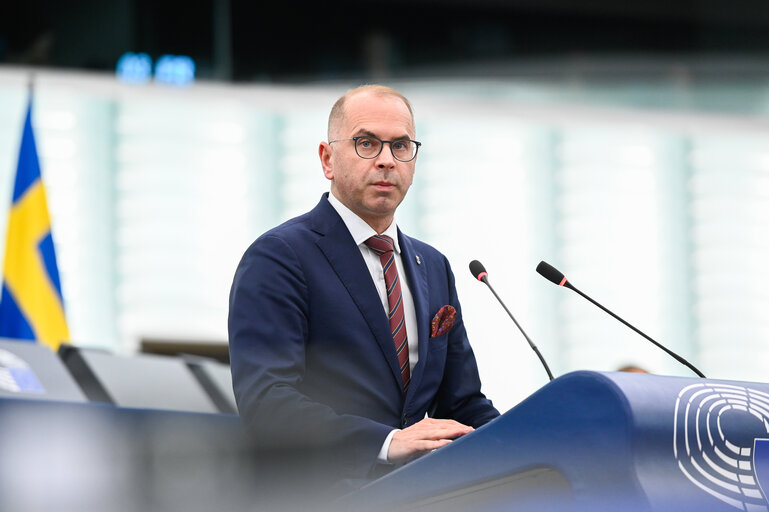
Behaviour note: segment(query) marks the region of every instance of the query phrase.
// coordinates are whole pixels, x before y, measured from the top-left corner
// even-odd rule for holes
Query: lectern
[[[447,446],[402,467],[343,499],[339,506],[346,510],[496,511],[530,510],[629,511],[769,511],[765,492],[769,490],[769,384],[646,375],[642,374],[580,371],[559,377],[497,419]]]

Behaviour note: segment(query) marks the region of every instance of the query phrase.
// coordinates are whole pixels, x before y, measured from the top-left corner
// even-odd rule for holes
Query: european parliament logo
[[[728,384],[712,383],[690,385],[680,391],[675,406],[673,452],[680,470],[695,485],[715,498],[739,510],[750,512],[769,512],[769,504],[766,498],[769,487],[769,394],[750,388]]]
[[[58,271],[44,186],[41,179],[40,168],[32,125],[32,102],[30,98],[23,130],[20,152],[8,222],[3,273],[2,294],[0,298],[0,337],[43,342],[56,350],[61,342],[70,340],[65,316]]]

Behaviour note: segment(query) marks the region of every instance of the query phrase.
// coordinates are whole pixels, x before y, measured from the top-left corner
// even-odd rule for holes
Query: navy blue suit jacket
[[[407,395],[401,388],[397,358],[387,316],[361,254],[350,233],[324,194],[316,208],[265,233],[248,248],[236,271],[230,296],[229,333],[231,364],[235,394],[241,416],[262,446],[328,446],[346,475],[364,476],[372,469],[385,438],[392,429],[407,427],[423,419],[426,413],[435,418],[449,418],[477,428],[500,414],[482,393],[476,361],[466,335],[452,273],[446,258],[434,248],[398,232],[405,271],[414,301],[419,333],[419,356]],[[442,306],[450,304],[458,310],[453,329],[441,336],[430,338],[430,321]]]

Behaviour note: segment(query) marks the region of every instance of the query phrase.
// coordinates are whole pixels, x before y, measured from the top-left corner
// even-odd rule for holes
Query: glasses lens
[[[381,141],[377,139],[368,137],[357,138],[355,148],[358,155],[363,158],[373,158],[378,155],[381,150]]]
[[[398,141],[393,141],[391,145],[393,154],[396,159],[404,161],[409,161],[415,156],[416,144],[409,140],[396,140]]]

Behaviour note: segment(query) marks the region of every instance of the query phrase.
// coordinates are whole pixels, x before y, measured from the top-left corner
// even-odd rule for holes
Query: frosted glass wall
[[[479,360],[486,392],[504,410],[547,382],[534,354],[486,288],[472,278],[466,266],[474,258],[486,264],[492,283],[558,374],[578,369],[612,370],[631,362],[658,373],[690,375],[689,371],[572,293],[548,283],[533,271],[542,258],[563,269],[576,285],[697,364],[710,377],[761,381],[769,359],[769,295],[764,261],[769,261],[769,125],[759,117],[737,117],[731,112],[663,112],[617,105],[625,93],[609,94],[612,106],[598,105],[594,95],[560,94],[557,86],[539,87],[535,84],[427,83],[395,84],[413,100],[417,118],[417,138],[422,142],[414,185],[397,216],[401,229],[442,249],[453,266],[468,328]],[[314,206],[327,187],[317,156],[318,143],[325,137],[327,111],[346,87],[235,87],[199,85],[186,89],[121,85],[108,77],[38,73],[34,117],[68,317],[74,343],[132,352],[143,338],[226,342],[227,295],[235,267],[247,245],[263,231]],[[26,100],[24,72],[0,69],[0,225],[5,225]]]

